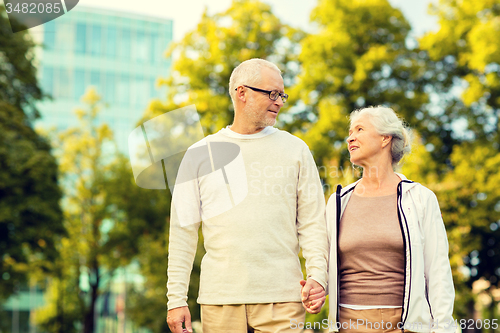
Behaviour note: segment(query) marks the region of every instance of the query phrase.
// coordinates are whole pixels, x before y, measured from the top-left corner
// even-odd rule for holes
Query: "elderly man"
[[[245,332],[293,332],[305,318],[305,312],[318,313],[323,303],[327,277],[327,241],[324,214],[324,197],[316,166],[307,145],[297,137],[273,127],[279,112],[288,97],[284,92],[284,85],[280,70],[273,64],[263,59],[252,59],[242,63],[234,69],[230,78],[229,89],[235,111],[233,124],[206,138],[189,149],[180,167],[177,183],[185,182],[174,188],[169,241],[168,276],[168,324],[173,333],[192,332],[187,299],[189,280],[198,240],[198,229],[201,224],[206,252],[202,262],[198,303],[201,304],[201,316],[204,333]],[[304,281],[298,256],[300,247],[306,261],[307,281]],[[223,162],[217,162],[217,156],[222,155]]]

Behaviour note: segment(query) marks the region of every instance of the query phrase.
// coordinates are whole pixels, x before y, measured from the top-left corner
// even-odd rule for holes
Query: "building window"
[[[115,101],[115,77],[114,73],[108,73],[106,74],[105,91],[105,100],[110,103],[114,103]]]
[[[131,104],[134,106],[143,106],[143,105],[149,97],[147,94],[147,85],[146,81],[142,75],[136,75],[134,79],[131,83],[131,93],[130,91],[131,99]]]
[[[84,54],[86,50],[86,24],[84,23],[78,23],[76,26],[76,33],[75,48],[75,52],[78,54]]]
[[[102,41],[101,34],[101,30],[102,30],[100,25],[93,25],[92,27],[91,42],[91,54],[97,56],[101,55],[101,45]]]
[[[145,63],[148,59],[148,52],[150,52],[148,49],[148,41],[149,39],[143,31],[138,31],[136,34],[135,42],[135,46],[133,48],[134,58],[140,62]]]
[[[96,70],[90,72],[90,85],[94,86],[95,87],[98,94],[102,96],[102,92],[101,90],[102,86],[101,81],[101,73],[98,71],[94,71]]]
[[[151,53],[150,57],[151,61],[155,63],[159,63],[161,59],[163,51],[160,46],[160,39],[158,34],[157,33],[153,33],[151,37]]]
[[[84,70],[76,69],[74,72],[74,94],[73,96],[76,101],[80,100],[80,98],[84,95],[85,91],[86,84],[85,79],[85,74]]]
[[[145,77],[141,75],[137,78],[139,83],[139,95],[138,97],[139,101],[139,105],[144,106],[148,102],[150,98],[148,82]]]
[[[121,32],[121,37],[119,41],[120,45],[120,58],[125,59],[130,59],[131,41],[131,31],[128,29],[123,29]]]
[[[149,94],[150,98],[155,98],[159,97],[157,92],[156,89],[156,79],[152,78],[150,78],[149,83]]]
[[[115,27],[108,27],[107,30],[106,35],[105,52],[106,56],[112,58],[116,58],[117,49],[117,31]]]
[[[71,97],[70,81],[68,69],[64,69],[62,68],[57,71],[58,73],[58,82],[57,97],[61,97],[66,98]]]
[[[53,20],[44,24],[44,39],[43,43],[46,49],[49,50],[54,50],[55,48],[56,30],[55,23]]]
[[[128,75],[123,73],[120,77],[119,81],[117,83],[117,93],[118,103],[121,105],[129,105],[130,103],[130,79]]]
[[[44,92],[52,96],[54,91],[53,87],[54,81],[54,70],[53,68],[48,66],[44,66],[42,72],[42,88]]]
[[[57,25],[57,32],[55,36],[55,43],[56,43],[55,47],[58,51],[62,51],[67,52],[71,51],[71,46],[74,34],[74,32],[73,25],[63,22],[58,22]]]

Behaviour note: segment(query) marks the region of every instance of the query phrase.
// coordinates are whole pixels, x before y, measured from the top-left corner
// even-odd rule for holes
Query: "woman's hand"
[[[307,281],[301,279],[300,283],[302,287],[301,291],[302,297],[302,301],[303,305],[307,312],[312,313],[310,314],[315,314],[319,313],[326,299],[326,294],[324,289],[319,283],[312,279],[308,279]]]

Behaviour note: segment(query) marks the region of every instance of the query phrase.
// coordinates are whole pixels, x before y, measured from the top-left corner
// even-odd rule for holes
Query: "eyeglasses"
[[[276,101],[280,96],[284,104],[286,102],[289,96],[287,94],[279,92],[280,91],[274,90],[270,91],[257,88],[245,85],[242,85],[255,91],[264,93],[269,95],[269,98],[274,101]],[[237,89],[238,88],[234,89],[237,90]]]

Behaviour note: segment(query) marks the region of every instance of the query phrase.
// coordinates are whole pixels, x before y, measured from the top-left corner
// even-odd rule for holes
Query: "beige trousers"
[[[354,310],[342,307],[341,306],[339,315],[341,327],[339,331],[341,333],[401,333],[400,325],[402,308],[396,308],[360,310]],[[404,331],[410,333],[410,332],[406,330]]]
[[[304,322],[305,318],[305,310],[300,302],[290,302],[286,303],[249,304],[235,305],[201,305],[201,317],[203,333],[247,333],[251,332],[268,333],[291,332],[299,333],[297,329],[292,329],[294,323]]]

